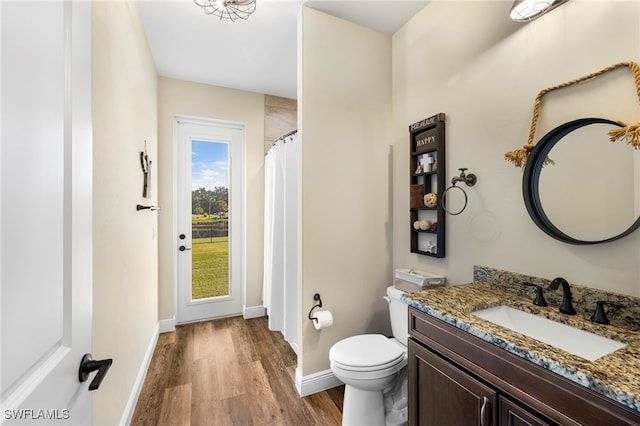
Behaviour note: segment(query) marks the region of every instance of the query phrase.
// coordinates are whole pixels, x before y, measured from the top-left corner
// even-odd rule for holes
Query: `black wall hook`
[[[160,209],[159,207],[151,205],[150,206],[138,204],[136,206],[136,211],[145,210],[155,211]]]
[[[314,301],[318,302],[311,308],[311,309],[308,316],[309,318],[309,320],[317,321],[317,318],[315,318],[311,316],[314,309],[317,308],[321,308],[322,306],[322,302],[319,294],[317,292],[313,297]]]

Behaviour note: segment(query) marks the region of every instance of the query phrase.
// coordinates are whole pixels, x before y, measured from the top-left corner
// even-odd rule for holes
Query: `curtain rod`
[[[287,137],[288,136],[290,136],[297,133],[299,131],[296,129],[280,137],[279,139],[283,139]]]
[[[292,131],[285,134],[274,141],[271,145],[269,149],[265,155],[276,145],[278,141],[282,140],[284,143],[286,138],[287,137],[295,134],[299,131],[296,129]]]

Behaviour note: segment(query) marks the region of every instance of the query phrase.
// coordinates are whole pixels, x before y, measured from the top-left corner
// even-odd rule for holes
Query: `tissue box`
[[[437,287],[441,287],[446,284],[446,280],[444,276],[432,274],[430,273],[416,270],[404,269],[396,269],[395,274],[394,286],[402,291],[411,292],[416,292],[430,288]]]

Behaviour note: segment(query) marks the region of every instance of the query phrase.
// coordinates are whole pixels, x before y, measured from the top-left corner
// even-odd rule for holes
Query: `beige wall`
[[[409,267],[445,274],[452,284],[471,282],[473,264],[479,264],[549,278],[561,275],[571,282],[636,296],[640,295],[640,272],[638,268],[640,231],[617,242],[594,246],[573,246],[553,240],[537,228],[527,214],[521,194],[522,172],[503,160],[503,154],[524,144],[528,135],[534,100],[540,90],[585,75],[621,61],[640,61],[640,3],[611,1],[571,1],[537,20],[526,24],[516,24],[508,20],[509,2],[436,2],[431,3],[393,36],[393,99],[394,117],[393,142],[394,268]],[[464,214],[447,217],[447,258],[440,260],[409,254],[408,124],[439,112],[447,113],[447,168],[449,180],[461,166],[478,175],[478,184],[468,190],[469,204]],[[628,69],[576,88],[554,93],[544,99],[537,139],[557,125],[576,118],[599,115],[636,124],[640,115],[631,74]],[[606,180],[610,164],[602,164],[600,169],[592,171]]]
[[[92,353],[95,359],[112,358],[113,364],[98,392],[92,392],[94,425],[113,425],[121,422],[146,352],[157,326],[157,213],[148,211],[136,212],[136,204],[157,204],[157,77],[135,2],[94,2],[92,15],[93,35],[92,45],[93,89],[94,186],[93,225],[93,338]],[[144,150],[144,140],[153,163],[152,178],[152,198],[148,200],[142,197],[142,173],[138,154]]]
[[[263,251],[264,159],[264,95],[260,94],[160,77],[159,81],[158,112],[159,150],[159,201],[162,207],[159,217],[159,226],[161,230],[159,237],[159,311],[160,319],[172,319],[175,314],[175,276],[177,236],[175,230],[175,180],[176,174],[174,152],[174,119],[176,115],[184,115],[245,123],[245,174],[244,179],[246,260],[245,273],[246,284],[245,307],[261,306]]]
[[[389,332],[386,305],[381,298],[395,268],[410,267],[444,273],[454,285],[470,281],[475,263],[551,278],[558,275],[580,284],[639,296],[640,232],[612,244],[579,248],[554,241],[539,231],[528,217],[521,196],[521,171],[502,160],[504,152],[525,143],[534,99],[539,90],[623,60],[638,60],[639,6],[637,2],[588,2],[573,0],[540,19],[527,24],[514,24],[505,18],[510,2],[432,2],[392,38],[307,8],[303,10],[299,40],[298,123],[302,144],[299,320],[301,325],[299,368],[304,376],[329,368],[328,349],[342,337],[368,332]],[[134,2],[95,2],[93,15],[94,119],[94,357],[114,357],[114,365],[99,392],[94,394],[95,424],[118,424],[157,320],[174,318],[175,265],[173,119],[178,114],[242,122],[246,124],[246,307],[261,306],[262,275],[263,174],[265,95],[162,78],[157,79]],[[478,184],[469,191],[469,206],[462,215],[447,218],[447,257],[440,260],[409,254],[408,175],[408,124],[439,112],[447,113],[447,166],[450,178],[460,166],[478,174]],[[137,156],[146,138],[154,164],[154,203],[163,207],[158,213],[136,212],[142,178]],[[550,100],[547,116],[541,118],[539,136],[585,106],[582,97]],[[335,325],[318,333],[306,318],[316,292],[321,294],[325,307],[334,313]],[[608,88],[600,99],[603,112],[617,108]],[[637,104],[622,109],[618,118],[638,121]]]
[[[391,276],[391,248],[390,141],[388,132],[391,114],[391,39],[387,36],[308,8],[303,8],[299,39],[298,105],[302,153],[300,258],[299,269],[302,348],[297,366],[305,376],[329,368],[328,351],[332,344],[346,336],[389,329],[386,305],[382,298]],[[333,312],[335,326],[317,332],[307,317],[315,292],[320,294],[325,308]]]

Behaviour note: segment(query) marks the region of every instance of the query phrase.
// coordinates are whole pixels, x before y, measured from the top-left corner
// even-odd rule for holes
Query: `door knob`
[[[88,378],[90,373],[94,371],[99,370],[89,386],[89,391],[98,389],[107,372],[112,364],[112,359],[98,360],[93,360],[90,353],[86,353],[82,358],[79,370],[79,382],[85,382]]]
[[[186,250],[191,250],[191,248],[188,248],[183,245],[182,244],[179,248],[180,251],[182,252]]]

